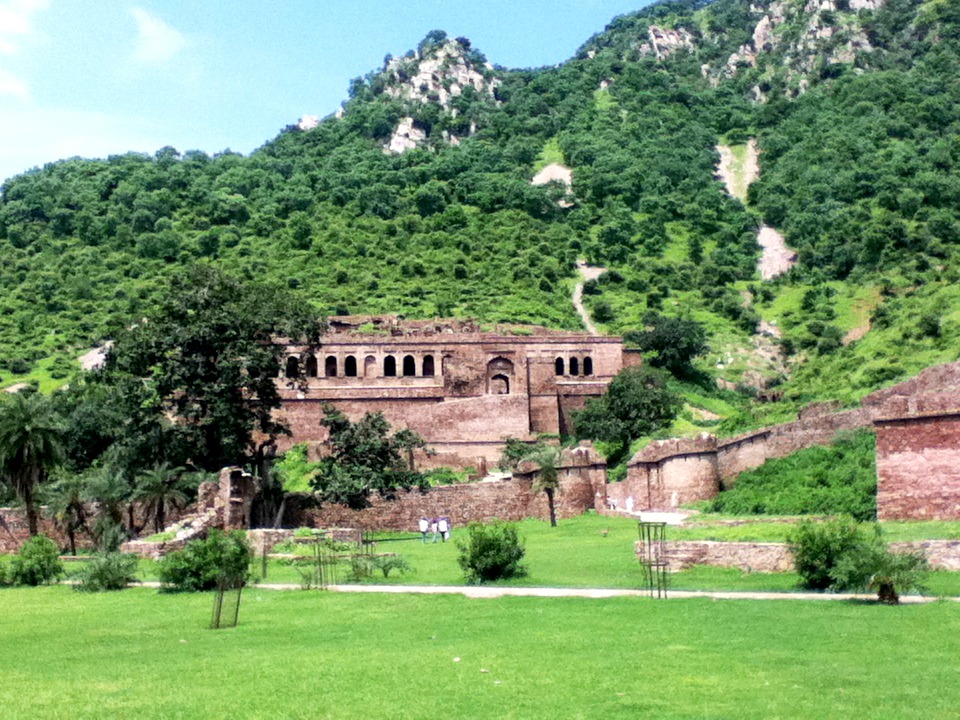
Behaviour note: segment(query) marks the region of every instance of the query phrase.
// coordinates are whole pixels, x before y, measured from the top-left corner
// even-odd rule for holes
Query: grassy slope
[[[960,608],[952,604],[894,608],[845,604],[799,603],[505,598],[479,601],[459,597],[349,596],[335,594],[247,592],[237,630],[207,631],[211,595],[160,596],[148,590],[82,597],[63,587],[0,592],[0,625],[7,657],[17,660],[0,666],[0,698],[6,717],[90,718],[109,717],[198,717],[423,718],[442,711],[460,718],[601,717],[908,717],[953,717],[960,698],[954,662],[960,650]]]

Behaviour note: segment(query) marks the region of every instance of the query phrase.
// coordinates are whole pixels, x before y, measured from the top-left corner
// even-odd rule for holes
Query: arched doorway
[[[356,377],[358,373],[357,372],[357,359],[353,356],[347,356],[344,361],[344,375],[348,377]]]
[[[411,355],[406,355],[403,359],[403,368],[402,366],[403,376],[416,376],[416,363],[415,358]]]
[[[295,356],[289,356],[287,359],[285,369],[285,376],[289,379],[298,379],[300,376],[300,364],[299,359]]]
[[[564,358],[558,357],[555,361],[555,375],[559,376],[563,376],[565,373],[565,367]]]
[[[384,377],[396,377],[397,371],[396,359],[392,356],[387,355],[384,359],[383,364],[383,373]]]
[[[327,356],[325,360],[325,377],[336,377],[338,373],[337,360],[335,356]]]
[[[588,356],[583,358],[583,374],[586,376],[593,376],[593,363],[591,357]]]
[[[423,360],[422,367],[422,375],[425,377],[433,377],[435,374],[435,365],[433,356],[429,355],[426,355]]]
[[[311,354],[306,357],[306,376],[314,378],[318,376],[318,363],[317,358]]]
[[[575,376],[579,375],[579,362],[576,357],[572,357],[569,361],[569,372],[571,376]]]
[[[497,357],[489,361],[487,368],[487,393],[499,395],[510,394],[511,390],[511,385],[514,372],[514,367],[511,361],[502,357]]]

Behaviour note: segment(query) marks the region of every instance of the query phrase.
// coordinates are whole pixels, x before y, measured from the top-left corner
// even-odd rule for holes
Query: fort
[[[332,317],[318,350],[288,345],[282,376],[278,381],[283,402],[280,418],[293,430],[285,444],[324,442],[325,430],[321,425],[324,404],[330,403],[355,421],[366,412],[382,412],[394,429],[408,428],[420,434],[433,452],[417,457],[419,467],[483,468],[499,459],[506,436],[530,441],[540,434],[571,434],[572,411],[582,408],[587,398],[600,396],[614,376],[625,366],[641,364],[640,352],[625,349],[620,338],[526,326],[484,326],[461,320],[408,321],[392,316]]]

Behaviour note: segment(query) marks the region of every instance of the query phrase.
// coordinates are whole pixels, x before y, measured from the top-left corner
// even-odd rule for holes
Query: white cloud
[[[22,79],[7,70],[0,68],[0,98],[5,97],[13,97],[22,100],[28,100],[30,95],[28,87]]]
[[[4,129],[3,140],[0,144],[0,184],[7,178],[37,166],[69,157],[102,157],[134,151],[151,153],[166,144],[157,129],[147,122],[102,113],[53,108],[41,108],[27,104],[17,108],[0,108],[0,126]]]
[[[31,35],[34,30],[32,22],[32,17],[35,13],[48,7],[50,0],[0,0],[0,54],[11,55],[18,52],[20,41]]]
[[[130,12],[136,21],[138,29],[137,45],[134,52],[134,59],[143,63],[161,63],[170,60],[182,50],[186,44],[186,39],[184,35],[163,21],[141,8],[132,8]]]

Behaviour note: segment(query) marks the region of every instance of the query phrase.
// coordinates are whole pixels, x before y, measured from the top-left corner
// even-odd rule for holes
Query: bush
[[[858,546],[864,540],[861,531],[856,522],[849,518],[845,518],[822,523],[816,523],[805,521],[799,524],[788,540],[796,571],[800,576],[803,587],[815,590],[831,589],[835,581],[831,573],[844,555]]]
[[[916,553],[892,553],[883,541],[879,527],[875,525],[873,537],[860,543],[857,547],[841,556],[832,569],[833,589],[850,591],[867,590],[877,592],[879,601],[885,604],[899,604],[899,593],[921,588],[923,580],[928,572],[928,563],[924,557]]]
[[[74,588],[79,591],[94,592],[121,590],[125,588],[131,583],[139,582],[136,576],[138,565],[138,559],[135,555],[116,552],[107,552],[97,556],[75,575],[78,583]]]
[[[847,519],[820,524],[802,523],[790,539],[790,547],[797,571],[805,587],[824,590],[849,591],[871,590],[877,592],[879,602],[896,605],[899,601],[899,593],[915,588],[919,589],[929,567],[924,556],[914,553],[892,553],[884,542],[878,525],[872,524],[872,531]]]
[[[387,556],[366,556],[360,555],[350,558],[350,571],[347,579],[352,582],[359,582],[371,578],[376,571],[380,571],[384,578],[389,578],[390,573],[396,569],[400,574],[405,574],[413,569],[405,558],[397,555]]]
[[[467,529],[468,537],[466,541],[460,540],[456,543],[459,555],[458,563],[465,574],[467,582],[473,584],[526,575],[526,568],[520,564],[525,553],[525,549],[514,524],[495,521],[489,524],[470,523]]]
[[[44,535],[36,535],[23,544],[18,554],[13,560],[10,567],[10,579],[14,585],[23,585],[36,586],[53,582],[63,576],[63,566],[59,558],[59,551],[55,543]]]
[[[219,581],[246,581],[249,574],[249,565],[252,555],[243,533],[237,530],[227,534],[217,530],[211,530],[207,539],[194,541],[181,550],[168,554],[159,564],[159,577],[165,591],[178,591],[193,592],[214,589]]]
[[[741,473],[732,489],[721,493],[709,503],[709,511],[736,514],[804,515],[849,515],[860,522],[876,518],[876,470],[875,435],[867,430],[841,434],[831,446],[805,449],[784,458],[772,460],[757,468]]]

